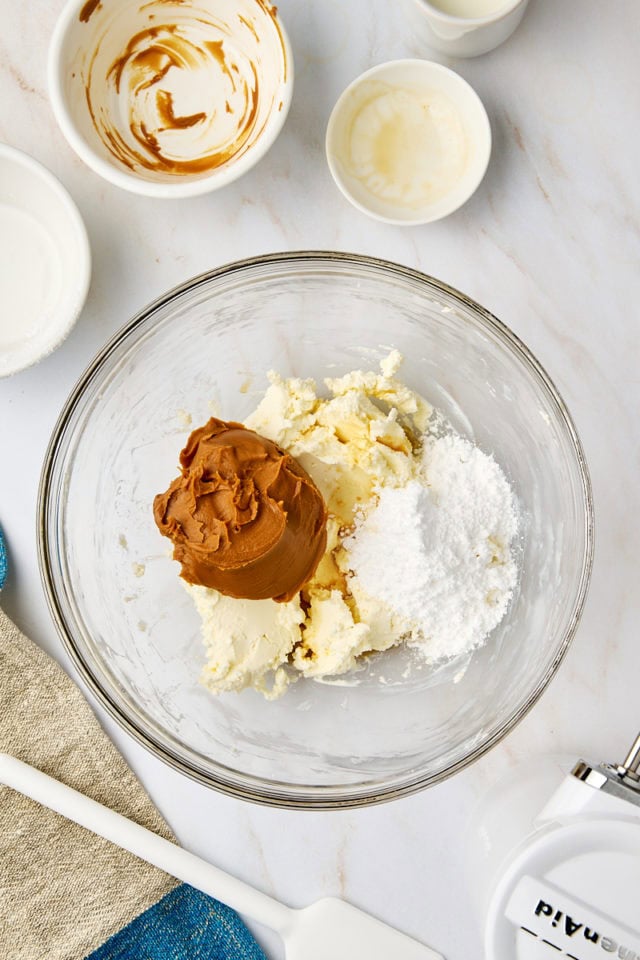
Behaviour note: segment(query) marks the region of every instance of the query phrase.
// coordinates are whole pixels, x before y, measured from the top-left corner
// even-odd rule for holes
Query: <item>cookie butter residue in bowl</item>
[[[266,0],[149,0],[144,4],[88,2],[80,11],[79,20],[87,32],[87,44],[78,73],[73,72],[74,82],[82,82],[91,123],[103,146],[117,163],[138,174],[163,179],[188,176],[201,177],[245,155],[260,138],[268,124],[282,108],[288,67],[286,43],[274,9]]]
[[[411,647],[423,663],[453,658],[477,648],[504,617],[519,574],[513,547],[519,525],[514,494],[501,468],[490,455],[446,428],[441,416],[395,376],[402,358],[395,350],[382,362],[380,372],[358,370],[324,382],[330,396],[319,396],[314,381],[270,376],[271,384],[244,427],[213,420],[192,435],[181,455],[182,476],[155,500],[155,517],[161,532],[173,539],[183,578],[201,617],[207,660],[202,681],[214,694],[252,687],[272,699],[297,678],[331,679],[357,669],[365,656],[401,645]],[[280,513],[277,535],[264,537],[261,511]],[[291,484],[276,482],[274,457],[288,459]],[[214,432],[221,446],[213,458],[208,448]],[[232,567],[232,583],[218,573],[220,565]],[[248,440],[249,456],[235,445]],[[247,550],[235,549],[243,539]],[[282,531],[291,524],[290,538]]]

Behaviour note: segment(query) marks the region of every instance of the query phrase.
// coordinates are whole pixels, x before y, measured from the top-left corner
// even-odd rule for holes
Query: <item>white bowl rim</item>
[[[484,177],[490,160],[492,145],[491,127],[486,109],[475,89],[457,72],[437,62],[423,58],[402,58],[381,63],[358,75],[341,93],[332,110],[327,126],[325,140],[325,150],[327,162],[334,181],[345,198],[357,209],[376,220],[398,226],[417,226],[438,221],[450,215],[464,205],[477,190]],[[471,182],[466,193],[451,199],[450,203],[434,215],[397,218],[378,213],[355,198],[344,182],[334,156],[332,144],[336,124],[350,96],[363,82],[395,69],[400,66],[415,67],[425,70],[432,78],[445,77],[454,78],[460,89],[474,106],[482,128],[482,138],[478,143],[479,149],[478,158],[475,164],[476,175]]]
[[[465,17],[447,13],[436,6],[429,0],[413,0],[417,5],[428,10],[428,15],[447,23],[464,26],[477,27],[497,23],[506,17],[520,6],[526,6],[530,0],[503,0],[502,6],[493,13],[478,17]]]
[[[29,154],[6,143],[0,143],[0,162],[4,159],[14,163],[42,181],[60,200],[67,216],[78,238],[78,257],[73,264],[74,275],[77,279],[74,283],[75,293],[68,313],[64,315],[57,313],[48,328],[57,328],[57,336],[46,344],[46,348],[36,351],[29,357],[13,367],[6,367],[0,375],[2,378],[13,375],[34,365],[57,349],[70,333],[82,312],[88,293],[91,275],[91,251],[85,223],[74,200],[58,178],[42,163]]]
[[[287,118],[292,99],[294,79],[294,65],[292,48],[285,28],[279,15],[277,19],[285,55],[286,77],[282,85],[282,108],[273,113],[256,144],[232,166],[221,165],[206,176],[191,180],[179,180],[168,182],[155,182],[125,171],[110,162],[93,150],[79,131],[71,112],[67,107],[63,91],[64,66],[62,60],[62,52],[67,30],[86,4],[86,0],[68,0],[57,20],[50,40],[47,67],[48,87],[53,113],[65,139],[81,160],[91,169],[105,180],[120,188],[139,195],[163,199],[178,199],[203,195],[223,187],[241,177],[264,157],[279,135]]]

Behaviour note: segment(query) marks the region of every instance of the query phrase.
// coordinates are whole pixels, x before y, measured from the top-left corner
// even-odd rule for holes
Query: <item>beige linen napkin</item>
[[[176,886],[174,879],[6,787],[0,786],[0,960],[80,960]],[[23,760],[163,836],[172,838],[169,830],[141,786],[100,726],[80,691],[53,660],[26,638],[0,609],[0,750]]]

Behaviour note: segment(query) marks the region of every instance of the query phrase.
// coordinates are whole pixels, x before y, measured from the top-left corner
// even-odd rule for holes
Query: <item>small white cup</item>
[[[72,329],[82,309],[88,292],[91,269],[91,258],[87,233],[78,209],[66,190],[51,172],[30,156],[8,145],[0,143],[0,377],[9,376],[38,362],[59,346]]]
[[[489,52],[504,42],[512,34],[523,18],[529,0],[505,0],[494,12],[478,17],[463,17],[446,13],[429,0],[407,0],[419,38],[430,47],[445,54],[456,57],[473,57]]]
[[[447,217],[465,203],[475,191],[484,177],[491,154],[491,128],[485,108],[475,91],[460,75],[438,63],[420,59],[405,59],[379,64],[357,77],[341,94],[330,116],[326,136],[326,153],[329,169],[338,188],[350,203],[365,214],[380,221],[401,226],[425,224]],[[464,152],[459,171],[438,195],[408,201],[405,197],[391,196],[374,189],[375,185],[359,177],[360,162],[355,162],[351,156],[353,131],[359,125],[359,114],[367,112],[379,96],[383,101],[385,94],[397,92],[416,96],[419,122],[429,111],[428,105],[431,98],[437,98],[436,112],[441,112],[446,105],[455,119],[455,126],[464,145]],[[411,155],[423,158],[427,182],[431,175],[437,176],[447,163],[440,158],[435,170],[431,170],[418,135],[420,126],[418,121]],[[454,141],[456,137],[446,130],[443,142]],[[380,172],[374,170],[374,182]]]

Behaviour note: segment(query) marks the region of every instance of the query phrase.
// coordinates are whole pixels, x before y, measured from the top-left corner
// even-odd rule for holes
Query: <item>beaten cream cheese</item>
[[[187,586],[201,616],[207,660],[202,677],[203,684],[215,693],[252,687],[271,699],[281,695],[296,675],[318,678],[341,675],[353,669],[362,653],[387,649],[404,639],[409,627],[383,604],[363,593],[348,577],[348,559],[341,537],[353,527],[355,513],[371,503],[375,489],[386,486],[403,487],[421,473],[421,460],[415,455],[431,414],[430,405],[394,377],[403,358],[394,350],[381,364],[380,372],[356,370],[342,377],[324,380],[330,397],[319,397],[313,379],[284,379],[272,371],[269,375],[270,384],[261,403],[245,422],[246,427],[270,439],[291,454],[310,475],[325,499],[328,510],[326,550],[312,579],[294,599],[283,603],[267,600],[233,599],[207,587]]]

